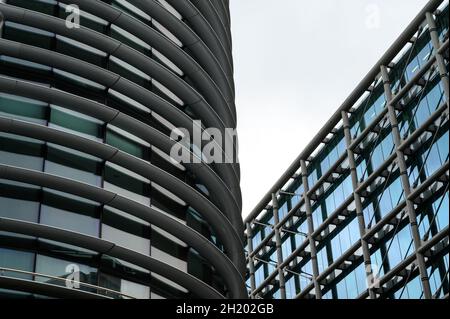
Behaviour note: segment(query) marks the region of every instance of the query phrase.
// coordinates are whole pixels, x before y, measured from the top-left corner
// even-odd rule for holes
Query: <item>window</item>
[[[372,170],[374,171],[379,168],[384,161],[391,155],[394,149],[394,143],[393,138],[391,134],[388,134],[373,150],[371,159],[372,163]]]
[[[42,151],[44,143],[41,141],[35,139],[7,133],[0,133],[0,164],[2,164],[41,171],[43,167]]]
[[[120,298],[129,298],[129,297],[141,299],[150,299],[150,288],[147,286],[126,280],[113,276],[102,273],[99,276],[99,286],[116,291],[121,293],[126,296],[120,296]],[[105,295],[111,295],[114,297],[119,297],[111,292],[105,292]]]
[[[110,125],[106,133],[106,143],[117,148],[122,151],[139,158],[148,160],[148,151],[149,144],[126,132]]]
[[[336,260],[343,254],[359,240],[359,230],[358,221],[355,217],[349,224],[339,231],[339,229],[337,234],[331,241],[332,250],[333,254],[333,260]]]
[[[162,64],[181,77],[184,76],[184,72],[171,61],[165,56],[158,51],[154,49],[152,49],[153,58],[158,61]]]
[[[265,279],[264,272],[264,268],[262,264],[260,262],[255,271],[255,277],[256,287],[260,286],[264,280]]]
[[[301,289],[302,289],[309,285],[312,279],[313,272],[312,267],[312,263],[310,259],[309,261],[304,264],[300,269],[299,272],[302,275],[299,277],[300,281],[300,285]]]
[[[447,191],[440,199],[436,200],[433,204],[434,215],[436,215],[435,221],[438,232],[442,230],[449,225],[449,192]]]
[[[319,271],[319,273],[321,273],[328,267],[328,263],[327,250],[326,246],[317,252],[317,259]]]
[[[382,254],[380,249],[377,249],[371,256],[371,267],[373,276],[378,277],[380,277],[384,275],[385,274],[384,267],[384,262]]]
[[[301,201],[304,191],[303,185],[301,182],[300,184],[293,192],[294,195],[292,195],[291,200],[291,207],[293,208]]]
[[[322,210],[321,206],[319,206],[313,211],[312,216],[314,227],[316,229],[322,224],[323,220]]]
[[[306,217],[297,228],[295,236],[295,245],[297,249],[306,239],[307,241],[308,227],[308,223]]]
[[[275,271],[276,269],[278,257],[276,248],[275,250],[272,251],[272,252],[267,260],[267,265],[266,263],[267,270],[267,274],[269,275]]]
[[[150,206],[150,199],[149,195],[150,189],[150,184],[148,180],[136,174],[117,165],[108,162],[105,167],[105,175],[104,188],[111,191],[140,203],[147,206]]]
[[[448,282],[449,278],[448,272],[445,271],[445,269],[449,269],[448,264],[448,253],[444,258],[437,262],[433,265],[428,268],[428,273],[430,286],[432,294],[438,298],[443,298],[447,289],[447,293],[449,288],[445,289],[445,279]]]
[[[400,177],[396,178],[391,184],[387,186],[383,193],[379,195],[378,200],[378,208],[381,214],[381,217],[383,217],[390,212],[402,201],[404,197],[404,193]]]
[[[13,22],[6,21],[4,27],[3,33],[3,37],[10,40],[35,46],[40,47],[47,49],[51,48],[52,41],[55,35],[55,34],[44,30]]]
[[[388,242],[387,246],[391,246],[388,249],[388,257],[390,269],[394,268],[396,265],[402,261],[409,255],[413,252],[414,246],[413,248],[412,236],[410,231],[410,227],[407,225],[402,229]]]
[[[22,97],[7,94],[3,93],[0,93],[0,116],[3,116],[17,119],[36,123],[41,124],[46,124],[46,113],[47,103],[42,102]]]
[[[430,150],[425,152],[422,155],[422,159],[425,163],[425,169],[427,176],[430,176],[438,169],[448,160],[449,154],[449,135],[448,131],[443,135],[432,145]]]
[[[102,238],[110,241],[118,245],[135,251],[145,255],[150,255],[150,227],[135,220],[129,219],[124,216],[119,215],[114,211],[108,208],[104,210],[102,229]]]
[[[408,282],[408,284],[395,292],[394,297],[396,299],[422,299],[423,297],[423,292],[419,276],[416,276],[415,278]]]
[[[262,240],[262,236],[261,231],[259,231],[257,230],[254,234],[252,238],[252,243],[253,249],[256,249],[261,242]]]
[[[350,273],[340,281],[336,284],[337,296],[340,299],[354,299],[360,295],[363,291],[367,289],[364,264],[360,264],[355,270]]]
[[[101,168],[101,160],[90,155],[61,146],[49,143],[48,145],[47,158],[45,162],[45,172],[75,180],[97,186],[101,186],[101,178],[100,174]]]
[[[291,276],[285,283],[286,291],[286,298],[289,299],[294,299],[298,292],[297,293],[296,284],[296,278],[295,276]]]
[[[143,72],[132,65],[120,59],[110,55],[109,60],[108,69],[117,74],[145,88],[150,89],[151,85],[151,79],[149,75]]]
[[[358,179],[362,181],[363,179],[364,181],[364,177],[367,177],[367,164],[365,159],[360,158],[357,160],[361,160],[362,161],[358,164],[356,169],[357,173]]]
[[[426,43],[423,47],[423,43],[422,44],[423,48],[420,48],[421,43],[419,42],[423,42],[424,37],[420,39],[418,44],[415,44],[414,53],[416,54],[411,60],[407,66],[406,71],[405,77],[407,81],[408,81],[414,77],[414,76],[420,68],[422,66],[426,63],[431,55],[432,47],[431,43],[430,42]],[[429,35],[427,40],[429,41]]]
[[[187,263],[184,259],[177,258],[182,256],[175,256],[155,247],[156,246],[152,246],[151,249],[151,256],[156,259],[174,267],[182,271],[187,272]],[[179,249],[179,247],[172,245],[172,249],[173,253],[177,252]]]
[[[140,20],[144,22],[144,23],[149,22],[153,19],[146,13],[144,11],[133,5],[128,1],[124,0],[113,0],[112,6],[119,8],[123,11]]]
[[[54,74],[56,79],[62,82],[66,82],[75,84],[78,88],[81,87],[98,92],[102,92],[106,90],[106,87],[101,84],[80,76],[69,72],[57,69],[53,69]],[[58,82],[55,83],[58,84]]]
[[[63,285],[63,287],[66,283],[65,279],[70,275],[78,273],[79,275],[80,282],[93,285],[97,285],[97,271],[95,268],[75,262],[55,258],[38,254],[36,258],[36,272],[42,274],[60,278],[61,280],[56,280],[52,278],[48,278],[43,276],[37,276],[36,280],[42,282],[46,282],[50,284]],[[92,288],[88,288],[82,285],[79,287],[82,290],[92,291]]]
[[[313,169],[311,173],[308,176],[308,185],[310,189],[314,186],[318,179],[317,178],[317,170],[315,169]]]
[[[283,242],[282,245],[282,251],[283,259],[287,258],[292,252],[291,236],[287,236]]]
[[[50,120],[49,126],[55,128],[74,134],[101,142],[102,140],[102,128],[103,122],[83,114],[60,107],[59,106],[51,105],[51,109]]]
[[[165,86],[154,79],[152,79],[153,90],[166,100],[173,104],[174,103],[178,106],[183,106],[184,102],[176,95]]]
[[[39,203],[36,201],[26,200],[14,198],[2,197],[0,195],[0,217],[4,217],[9,218],[31,222],[37,222],[38,218],[39,208]],[[23,197],[26,197],[26,190],[22,194]],[[2,193],[0,190],[0,194]]]
[[[279,221],[283,220],[287,215],[288,211],[288,204],[286,201],[279,209],[278,211]]]
[[[366,127],[379,115],[386,104],[386,100],[384,94],[381,94],[364,114],[364,119],[366,126]]]
[[[99,222],[98,218],[100,206],[96,203],[86,200],[81,201],[71,198],[60,196],[60,193],[55,193],[48,190],[44,192],[43,203],[41,209],[40,223],[55,227],[61,228],[96,237],[99,237]]]
[[[7,3],[13,5],[21,7],[32,10],[38,11],[43,13],[52,15],[56,1],[54,0],[37,0],[33,1],[23,0],[8,0]]]
[[[104,64],[107,56],[106,52],[101,51],[84,43],[71,39],[61,35],[56,35],[56,51],[65,55],[71,56],[76,58],[93,64],[102,67]]]
[[[328,215],[332,213],[343,204],[346,199],[353,193],[353,189],[352,184],[351,175],[348,175],[341,183],[333,186],[334,190],[329,194],[325,200],[326,205],[327,209]]]
[[[151,50],[151,47],[145,42],[139,38],[134,35],[115,25],[111,25],[111,37],[120,41],[125,44],[142,53],[146,54],[150,54]]]
[[[96,16],[82,10],[80,10],[80,24],[83,26],[91,29],[101,33],[105,33],[106,32],[106,28],[109,24],[108,21],[102,19]],[[67,4],[64,4],[61,2],[58,3],[59,7],[59,17],[65,20],[70,13],[71,12],[66,12]]]
[[[34,253],[26,252],[18,250],[13,250],[4,248],[0,248],[0,268],[6,268],[24,271],[33,272],[34,260]],[[32,275],[24,274],[19,273],[11,271],[5,271],[2,273],[6,276],[24,279],[32,280]]]
[[[321,163],[321,170],[323,176],[331,167],[333,165],[337,162],[340,156],[345,152],[346,148],[345,140],[343,136],[342,135],[342,129],[340,134],[336,136],[335,140],[325,147],[323,152],[325,156]]]
[[[153,26],[162,34],[176,44],[177,46],[182,47],[183,45],[183,44],[177,37],[161,24],[155,20],[153,18],[152,22]]]

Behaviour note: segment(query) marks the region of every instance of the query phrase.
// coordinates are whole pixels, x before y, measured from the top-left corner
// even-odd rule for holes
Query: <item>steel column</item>
[[[309,190],[307,167],[305,160],[300,160],[301,171],[303,187],[304,187],[304,194],[303,194],[307,219],[308,227],[308,237],[311,253],[311,260],[313,272],[313,282],[315,291],[316,299],[322,299],[322,294],[320,285],[317,280],[319,273],[317,258],[317,252],[316,248],[315,241],[312,235],[314,231],[314,227],[312,217],[312,211],[310,199],[308,194]]]
[[[253,252],[253,244],[252,240],[253,234],[251,227],[251,223],[247,222],[246,224],[247,236],[248,257],[248,261],[249,269],[251,291],[253,291],[256,289],[255,272],[254,263],[254,259],[252,255],[251,256],[251,252]]]
[[[347,150],[347,155],[349,162],[349,166],[351,171],[351,175],[354,199],[356,209],[356,213],[358,221],[359,229],[361,240],[361,246],[362,248],[366,274],[366,280],[370,299],[375,299],[376,295],[373,289],[372,284],[373,274],[369,248],[368,243],[364,238],[365,232],[366,234],[366,229],[362,203],[360,195],[356,190],[359,186],[354,153],[350,146],[352,142],[349,119],[346,111],[342,111],[343,126],[344,130],[346,144]]]
[[[393,97],[387,66],[381,65],[381,72],[387,103],[390,124],[391,124],[394,143],[398,167],[399,167],[402,185],[406,200],[406,210],[408,215],[415,249],[416,259],[419,269],[425,299],[431,299],[432,295],[427,272],[424,256],[418,250],[422,244],[418,227],[415,209],[413,201],[409,200],[408,198],[411,193],[411,188],[409,180],[405,156],[403,151],[400,148],[402,141],[395,109],[395,105],[392,105],[391,101]]]
[[[275,227],[274,229],[275,233],[275,238],[277,257],[277,268],[279,280],[279,287],[280,291],[281,299],[286,299],[285,282],[284,274],[283,269],[279,266],[283,263],[282,248],[281,250],[282,245],[280,232],[279,228]],[[277,194],[272,192],[273,217],[274,215],[274,225],[278,225],[279,221],[278,208],[279,210],[278,203]]]
[[[426,14],[426,20],[429,27],[429,31],[435,53],[437,66],[438,66],[438,70],[443,84],[445,96],[447,101],[449,100],[449,83],[448,74],[443,56],[440,50],[442,44],[439,38],[438,34],[435,20],[432,13],[428,12]]]

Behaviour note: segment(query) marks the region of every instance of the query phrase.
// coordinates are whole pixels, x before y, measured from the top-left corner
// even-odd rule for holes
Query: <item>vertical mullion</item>
[[[424,255],[418,252],[422,244],[418,227],[414,203],[408,198],[411,193],[411,188],[409,180],[406,161],[404,152],[400,148],[402,141],[398,125],[395,108],[391,103],[393,96],[390,84],[391,85],[389,78],[387,66],[382,65],[380,68],[386,97],[389,119],[392,129],[392,133],[394,141],[397,163],[399,167],[402,187],[405,195],[406,205],[406,210],[408,214],[410,226],[414,244],[416,259],[420,274],[425,299],[431,299],[432,297],[425,261]]]
[[[273,193],[272,194],[273,213],[274,219],[274,226],[275,238],[277,257],[277,266],[279,281],[279,287],[281,299],[286,299],[285,283],[284,272],[282,268],[280,267],[283,262],[282,250],[281,249],[282,245],[280,231],[279,227],[281,227],[278,222],[280,222],[278,213],[279,211],[277,196],[277,194]]]
[[[252,255],[253,251],[253,245],[252,241],[253,235],[251,227],[251,226],[250,222],[246,223],[247,235],[247,244],[248,250],[247,248],[248,256],[249,276],[250,280],[250,284],[251,292],[255,291],[256,287],[255,274],[254,264],[254,260]]]
[[[347,112],[343,111],[341,113],[342,115],[344,132],[347,149],[347,156],[349,161],[349,165],[351,173],[352,184],[357,218],[358,220],[359,229],[361,240],[360,238],[366,274],[366,281],[369,295],[370,299],[376,299],[376,294],[374,290],[371,286],[373,278],[373,274],[371,262],[369,246],[367,240],[363,239],[366,233],[366,226],[363,211],[362,201],[360,194],[356,190],[359,186],[354,153],[350,146],[352,142],[349,120]]]
[[[322,294],[320,285],[317,279],[319,275],[319,271],[317,259],[317,254],[315,241],[311,234],[314,232],[314,227],[312,217],[312,212],[310,199],[308,195],[309,191],[308,178],[306,161],[302,160],[300,162],[301,169],[302,179],[304,190],[303,196],[304,198],[308,227],[308,237],[310,249],[312,269],[313,271],[313,282],[315,291],[316,299],[322,299]]]
[[[444,92],[446,96],[446,99],[448,102],[450,93],[449,92],[449,82],[448,75],[445,64],[443,56],[439,51],[442,45],[437,32],[437,28],[435,20],[432,13],[428,12],[426,14],[426,19],[429,29],[429,31],[432,42],[435,58],[436,56],[436,61],[441,79],[444,88]],[[447,104],[447,111],[449,107],[449,104]]]

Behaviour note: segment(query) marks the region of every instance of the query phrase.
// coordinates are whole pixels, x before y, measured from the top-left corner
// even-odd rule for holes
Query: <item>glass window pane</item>
[[[144,205],[149,206],[150,204],[150,199],[149,195],[150,187],[149,181],[129,171],[111,163],[107,163],[105,167],[105,175],[104,188],[111,191],[141,203]]]
[[[6,268],[20,270],[24,271],[33,272],[34,262],[34,253],[26,252],[22,251],[3,248],[0,248],[0,268]],[[6,276],[18,278],[32,280],[32,275],[23,274],[11,271],[12,272],[6,271],[2,272]]]
[[[34,122],[40,124],[46,124],[46,112],[47,104],[42,102],[8,94],[0,93],[0,116],[12,117],[20,120],[24,120]]]
[[[70,133],[72,133],[88,138],[100,141],[102,141],[102,125],[103,123],[95,119],[80,113],[63,108],[53,105],[51,107],[50,122],[49,126],[61,129]]]
[[[0,163],[3,164],[41,171],[43,167],[43,160],[41,157],[44,143],[38,140],[7,133],[0,133]]]
[[[53,144],[48,144],[47,159],[45,163],[45,172],[75,180],[97,186],[101,186],[101,180],[100,171],[101,163],[100,159],[94,157],[86,154]]]
[[[143,299],[150,299],[150,287],[146,286],[140,284],[102,273],[99,276],[99,285],[102,287],[117,291],[122,293],[126,296],[122,296],[122,298],[127,298],[126,295],[134,298]],[[106,291],[105,295],[112,295],[114,298],[116,295]]]
[[[147,157],[145,148],[143,145],[133,141],[118,133],[109,129],[108,128],[106,136],[106,143],[119,149],[127,153],[135,156],[139,158],[144,159]]]
[[[75,278],[79,275],[80,282],[95,285],[97,285],[97,270],[92,267],[78,263],[38,254],[36,257],[36,272],[38,273],[60,278],[64,280],[59,280],[42,276],[37,276],[36,281],[45,282],[58,285],[65,285],[67,277]],[[89,291],[91,289],[81,286],[80,289]]]
[[[38,218],[39,208],[39,203],[35,201],[24,200],[22,199],[4,197],[0,197],[0,216],[3,217],[21,220],[31,222],[37,222]],[[0,189],[0,195],[3,193]]]
[[[43,203],[41,210],[40,223],[81,233],[97,237],[99,236],[99,222],[98,217],[99,207],[87,202],[83,202],[73,199],[57,195],[50,192],[44,192]]]

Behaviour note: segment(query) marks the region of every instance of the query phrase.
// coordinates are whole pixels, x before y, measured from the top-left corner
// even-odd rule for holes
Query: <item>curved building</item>
[[[5,0],[0,2],[0,297],[47,298],[245,298],[247,294],[243,278],[245,271],[239,165],[231,162],[206,164],[210,161],[177,163],[168,156],[177,141],[170,138],[173,128],[184,128],[190,133],[212,127],[222,132],[224,142],[232,142],[233,156],[237,151],[236,141],[226,128],[236,129],[236,119],[228,1],[126,0]],[[194,158],[206,158],[193,143],[182,147]],[[200,120],[202,128],[194,127]],[[231,155],[223,150],[224,157]]]

